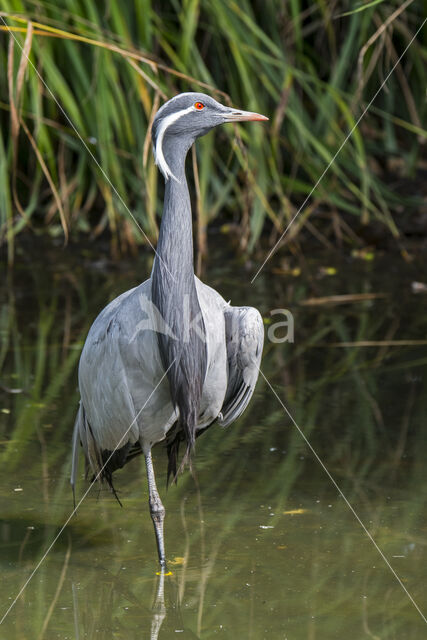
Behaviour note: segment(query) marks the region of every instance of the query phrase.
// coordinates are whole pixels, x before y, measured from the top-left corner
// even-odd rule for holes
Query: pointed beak
[[[267,121],[270,119],[263,115],[254,112],[242,111],[243,110],[230,109],[224,116],[224,121],[228,123],[229,122],[257,121]]]

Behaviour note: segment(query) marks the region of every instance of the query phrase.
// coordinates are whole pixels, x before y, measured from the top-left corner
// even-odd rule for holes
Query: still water
[[[258,265],[242,265],[224,249],[212,249],[205,279],[235,305],[251,304],[260,308],[269,329],[271,309],[287,308],[295,319],[295,343],[273,344],[267,340],[261,369],[294,420],[285,411],[265,380],[260,379],[251,405],[239,421],[227,429],[211,428],[198,442],[193,477],[188,471],[166,492],[166,452],[161,444],[154,449],[154,464],[166,511],[166,550],[170,575],[159,576],[153,530],[147,507],[147,491],[142,459],[135,459],[115,476],[122,509],[107,490],[90,490],[0,626],[0,639],[121,639],[220,638],[329,640],[334,638],[419,639],[427,637],[426,557],[427,553],[427,293],[414,282],[427,283],[427,268],[420,259],[405,264],[400,257],[375,256],[373,260],[321,254],[271,263],[252,286],[250,280]],[[0,347],[0,617],[4,615],[72,513],[69,479],[71,431],[78,400],[76,368],[84,338],[93,319],[110,299],[147,277],[152,259],[147,253],[115,265],[108,260],[108,249],[58,248],[35,241],[19,250],[15,271],[1,280]],[[82,463],[77,496],[82,497],[88,486]],[[386,558],[386,562],[363,529],[362,522]],[[345,496],[341,495],[321,464],[325,466]]]

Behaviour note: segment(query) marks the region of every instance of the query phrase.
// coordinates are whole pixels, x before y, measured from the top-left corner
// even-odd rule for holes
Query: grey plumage
[[[151,446],[166,439],[169,458],[169,473],[176,474],[179,442],[185,440],[184,462],[189,458],[196,436],[213,423],[226,426],[239,417],[248,404],[256,385],[263,344],[263,322],[258,310],[248,307],[232,307],[214,290],[194,276],[191,206],[185,174],[185,156],[196,138],[223,122],[268,119],[257,114],[229,109],[204,94],[186,93],[173,98],[159,110],[154,121],[152,135],[156,161],[166,180],[164,208],[157,249],[151,277],[140,285],[124,293],[110,303],[95,320],[86,339],[79,365],[79,384],[81,400],[74,428],[71,483],[74,491],[77,471],[79,442],[83,448],[87,464],[94,476],[107,481],[113,490],[112,473],[138,454],[143,453],[146,460],[150,509],[154,524],[160,562],[165,565],[163,530],[164,510],[155,483],[151,457]]]

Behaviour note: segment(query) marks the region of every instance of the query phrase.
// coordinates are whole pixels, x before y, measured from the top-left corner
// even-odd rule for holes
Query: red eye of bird
[[[196,102],[194,105],[195,109],[200,111],[201,110],[204,108],[204,104],[200,102]]]

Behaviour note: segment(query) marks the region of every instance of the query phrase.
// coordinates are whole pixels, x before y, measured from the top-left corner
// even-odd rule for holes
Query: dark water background
[[[154,607],[159,576],[142,459],[136,459],[115,476],[123,509],[106,490],[91,490],[0,627],[0,639],[65,638],[224,638],[329,640],[333,638],[419,639],[427,637],[425,622],[266,383],[261,378],[249,409],[235,425],[224,431],[214,427],[198,440],[194,479],[188,472],[166,492],[166,455],[162,444],[154,448],[154,464],[166,511],[166,551],[172,575],[165,578],[165,607]],[[427,282],[427,269],[421,255],[408,264],[398,256],[380,255],[368,260],[318,252],[293,260],[291,272],[280,259],[271,262],[252,286],[250,280],[258,265],[246,268],[214,240],[204,280],[234,303],[258,306],[269,325],[269,310],[282,307],[291,310],[295,319],[295,344],[266,344],[262,370],[423,613],[427,616],[426,562],[427,532],[427,344],[403,344],[394,342],[427,340],[427,296],[413,282]],[[73,509],[69,479],[71,431],[78,400],[76,370],[81,347],[91,322],[109,300],[147,277],[152,257],[147,254],[113,265],[106,249],[60,248],[36,240],[19,248],[16,269],[1,279],[0,348],[0,600],[2,617]],[[306,304],[312,298],[361,293],[379,295],[371,299],[344,303]],[[342,346],[354,341],[382,341],[375,346]],[[82,496],[87,487],[82,466],[77,495]]]

